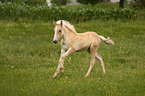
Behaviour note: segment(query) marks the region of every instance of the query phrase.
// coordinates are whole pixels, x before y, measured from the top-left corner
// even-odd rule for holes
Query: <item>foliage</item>
[[[46,2],[46,0],[0,0],[0,1],[5,2],[20,3],[24,3],[30,5],[44,5]]]
[[[53,4],[60,5],[67,5],[65,4],[69,1],[67,0],[51,0],[52,5]]]
[[[131,3],[131,5],[135,8],[145,8],[145,0],[133,0]]]
[[[43,21],[54,20],[63,19],[71,21],[84,21],[94,19],[103,19],[107,20],[111,19],[120,20],[118,19],[126,20],[131,19],[136,20],[134,19],[138,18],[138,14],[142,12],[138,12],[138,10],[126,8],[122,9],[118,8],[113,8],[109,9],[109,8],[106,9],[100,8],[93,6],[94,7],[88,6],[69,6],[59,7],[55,6],[49,7],[47,5],[39,6],[30,6],[24,3],[19,4],[17,3],[13,3],[7,2],[5,3],[0,3],[0,19],[4,19],[16,21],[20,19],[20,18],[24,18],[30,20],[45,20]],[[144,18],[144,17],[145,12],[143,11],[139,18]]]
[[[64,68],[65,73],[62,77],[58,73],[58,77],[54,79],[51,79],[57,67],[59,61],[60,55],[60,42],[58,45],[54,45],[52,41],[53,39],[54,31],[53,33],[54,26],[52,22],[30,22],[28,23],[22,20],[18,22],[6,21],[0,21],[0,96],[97,96],[144,96],[145,92],[145,56],[145,21],[132,21],[124,22],[120,21],[108,20],[108,22],[104,22],[103,20],[94,20],[85,22],[75,23],[70,23],[76,26],[75,27],[77,32],[84,32],[90,30],[97,32],[99,35],[108,36],[115,42],[114,46],[110,45],[106,45],[102,41],[97,52],[103,57],[104,62],[106,71],[105,75],[102,74],[102,68],[97,59],[92,71],[88,78],[84,78],[86,73],[89,68],[91,55],[86,52],[81,52],[75,53],[67,57],[64,64],[65,70]]]
[[[104,0],[77,0],[77,2],[84,4],[89,4],[94,5],[103,1]]]

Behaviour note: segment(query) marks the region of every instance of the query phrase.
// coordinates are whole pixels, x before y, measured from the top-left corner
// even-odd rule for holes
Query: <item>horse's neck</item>
[[[77,35],[76,34],[75,32],[71,32],[71,30],[67,29],[69,28],[63,27],[63,33],[64,35],[63,36],[65,40],[72,38]]]

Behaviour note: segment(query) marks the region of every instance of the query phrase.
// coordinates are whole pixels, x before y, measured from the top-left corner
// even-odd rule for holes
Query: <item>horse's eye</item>
[[[61,32],[61,30],[58,31]]]

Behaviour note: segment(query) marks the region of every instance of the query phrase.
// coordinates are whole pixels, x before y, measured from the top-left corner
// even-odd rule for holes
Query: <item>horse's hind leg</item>
[[[105,70],[103,61],[102,56],[100,56],[96,51],[95,56],[100,62],[102,67],[102,68],[104,75],[106,73]]]
[[[87,77],[89,75],[95,63],[95,53],[97,48],[91,48],[90,52],[88,53],[91,53],[91,63],[88,71],[86,75],[84,76]]]

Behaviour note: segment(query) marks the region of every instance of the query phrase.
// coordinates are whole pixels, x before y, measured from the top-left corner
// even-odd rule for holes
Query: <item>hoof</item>
[[[62,69],[61,72],[61,76],[64,75],[64,71]]]
[[[61,73],[61,76],[65,75],[64,74],[64,73],[65,72]]]
[[[55,79],[53,78],[57,78],[53,76],[52,78]]]
[[[103,74],[106,74],[106,72],[103,72]]]
[[[55,76],[54,74],[52,78],[56,78],[56,74]]]
[[[87,75],[85,75],[85,78],[89,76]]]
[[[87,77],[89,76],[89,73],[88,73],[84,76]]]

